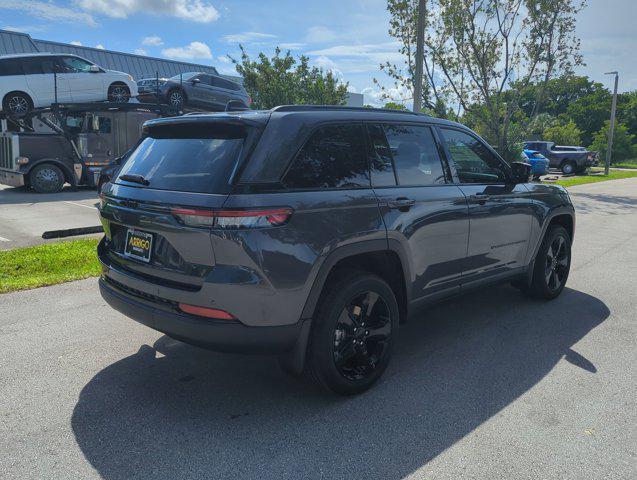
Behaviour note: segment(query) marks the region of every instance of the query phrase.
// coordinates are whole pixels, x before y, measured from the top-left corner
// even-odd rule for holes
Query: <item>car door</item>
[[[211,75],[205,74],[200,74],[193,77],[189,81],[189,85],[186,91],[188,98],[188,103],[193,106],[197,106],[201,108],[210,109],[214,109],[216,102],[215,90],[211,84]]]
[[[67,81],[71,92],[72,101],[77,102],[88,102],[105,100],[107,97],[107,90],[104,84],[102,72],[92,72],[91,68],[93,64],[81,58],[72,56],[60,56],[59,61],[61,73],[57,76],[63,78]]]
[[[411,300],[432,298],[458,292],[466,253],[469,233],[468,208],[466,199],[459,187],[451,184],[451,174],[440,153],[440,146],[431,127],[421,124],[382,123],[367,125],[372,186],[379,200],[380,210],[387,229],[389,242],[400,245],[410,262]]]
[[[27,85],[36,97],[35,104],[46,108],[56,101],[56,96],[58,102],[67,102],[71,101],[71,94],[68,80],[58,73],[56,74],[57,68],[56,57],[52,56],[35,56],[31,57],[23,57],[22,62],[23,68]]]
[[[217,108],[221,110],[225,110],[226,106],[232,100],[238,100],[237,92],[233,88],[233,82],[231,82],[222,78],[214,76],[211,76],[211,82],[213,87],[215,91],[215,101]]]
[[[533,212],[533,203],[529,192],[524,184],[515,184],[510,181],[510,167],[489,147],[476,136],[468,131],[454,128],[440,127],[440,131],[455,181],[466,197],[469,205],[469,241],[466,260],[463,270],[463,287],[498,276],[506,276],[520,271],[525,265],[525,258],[529,244]]]

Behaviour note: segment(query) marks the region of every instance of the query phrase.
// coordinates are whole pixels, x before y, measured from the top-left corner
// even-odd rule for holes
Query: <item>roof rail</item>
[[[340,105],[283,105],[277,106],[270,110],[274,112],[290,112],[313,111],[348,111],[371,112],[379,112],[401,114],[424,116],[428,116],[427,114],[414,112],[407,110],[399,110],[382,108],[368,107],[338,106]]]

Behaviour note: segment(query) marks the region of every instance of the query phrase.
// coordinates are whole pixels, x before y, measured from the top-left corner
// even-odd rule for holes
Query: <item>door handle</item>
[[[397,209],[401,211],[407,211],[416,203],[415,200],[404,197],[401,197],[389,202],[388,203],[389,208],[393,209]]]
[[[477,203],[481,205],[485,205],[486,201],[490,199],[490,196],[487,194],[475,194],[469,196],[469,201],[472,203]]]

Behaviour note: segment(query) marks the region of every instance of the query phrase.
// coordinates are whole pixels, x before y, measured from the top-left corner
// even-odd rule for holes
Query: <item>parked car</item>
[[[175,339],[216,350],[277,354],[284,370],[307,373],[321,385],[340,394],[356,394],[370,387],[381,375],[389,363],[398,327],[414,308],[497,282],[513,282],[526,293],[546,300],[558,297],[569,276],[575,212],[566,191],[560,186],[529,183],[529,163],[507,163],[475,133],[460,124],[408,112],[343,107],[287,106],[265,111],[192,115],[146,122],[144,138],[101,192],[100,216],[106,234],[97,248],[103,271],[99,283],[102,296],[116,310]]]
[[[160,100],[178,109],[192,108],[213,111],[224,111],[229,102],[240,102],[246,109],[253,102],[242,85],[219,76],[200,72],[188,72],[170,78],[159,86]]]
[[[598,154],[587,150],[582,147],[576,147],[581,150],[574,150],[575,147],[562,147],[556,146],[553,142],[541,141],[528,141],[524,143],[524,149],[533,150],[539,152],[549,160],[551,168],[557,168],[567,175],[582,172],[592,166],[597,165],[598,159]]]
[[[532,175],[535,180],[539,179],[540,176],[548,174],[549,170],[549,160],[545,157],[539,152],[533,150],[523,149],[523,160],[529,162],[531,166],[531,171]]]
[[[107,101],[125,103],[132,97],[137,96],[137,86],[131,75],[122,72],[107,70],[85,59],[74,55],[39,53],[0,56],[0,86],[1,110],[15,116],[24,116],[35,108],[47,107],[54,103],[58,103],[73,102],[90,102]]]
[[[37,118],[44,125],[48,126],[48,134],[41,128],[37,131],[8,132],[0,133],[0,183],[12,186],[27,186],[40,193],[54,193],[60,191],[64,184],[98,186],[100,172],[140,140],[143,122],[165,114],[142,104],[68,104],[56,107],[55,112],[47,111],[38,114]]]

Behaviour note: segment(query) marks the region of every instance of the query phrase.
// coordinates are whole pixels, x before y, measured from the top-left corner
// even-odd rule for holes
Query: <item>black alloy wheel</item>
[[[388,348],[391,335],[390,311],[387,304],[377,292],[367,291],[355,296],[343,309],[337,321],[334,333],[334,342],[333,355],[336,368],[343,377],[352,381],[363,380],[373,374]]]
[[[562,287],[566,281],[567,271],[569,264],[569,254],[564,236],[559,235],[554,238],[547,251],[545,262],[545,279],[548,289],[552,291],[556,291]]]
[[[344,395],[358,394],[369,388],[380,378],[390,361],[393,342],[399,319],[399,309],[395,294],[390,286],[379,276],[364,271],[354,270],[342,270],[333,274],[321,297],[313,320],[305,366],[305,373],[318,383],[332,392]]]
[[[570,270],[571,258],[571,238],[566,229],[560,225],[552,225],[548,230],[536,255],[531,285],[521,285],[522,290],[533,297],[550,300],[559,296],[566,284]]]

